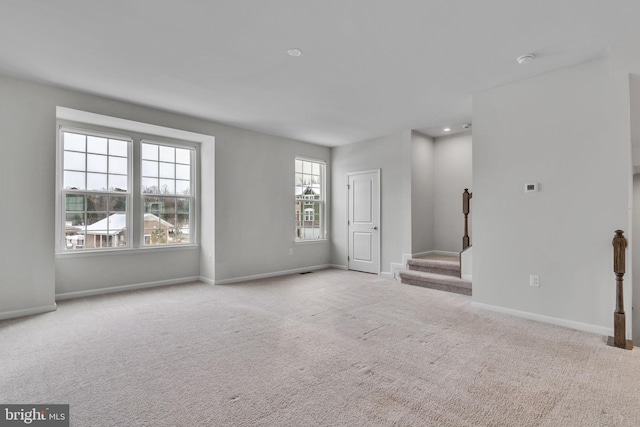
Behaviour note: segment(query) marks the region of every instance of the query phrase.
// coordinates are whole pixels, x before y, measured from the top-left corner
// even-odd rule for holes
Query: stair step
[[[460,265],[458,260],[447,260],[424,258],[412,258],[407,261],[408,269],[414,271],[419,271],[455,277],[460,277]]]
[[[470,281],[451,276],[411,270],[404,270],[399,272],[401,283],[424,287],[439,290],[457,293],[465,295],[472,295],[472,284]]]

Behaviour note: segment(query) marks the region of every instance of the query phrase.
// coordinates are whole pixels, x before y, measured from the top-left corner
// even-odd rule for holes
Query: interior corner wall
[[[450,252],[460,252],[462,248],[462,238],[464,234],[464,217],[462,213],[462,193],[466,187],[473,193],[472,178],[472,136],[470,132],[458,134],[435,139],[435,186],[433,207],[435,222],[435,250]],[[471,204],[471,212],[469,216],[469,234],[473,245],[473,236],[472,223],[474,207],[472,197]]]
[[[331,148],[332,174],[331,186],[332,198],[331,218],[333,223],[331,230],[332,264],[346,268],[348,251],[347,232],[347,205],[346,174],[352,172],[380,169],[381,203],[381,251],[380,260],[382,273],[391,273],[391,263],[401,263],[403,254],[410,254],[411,247],[411,131],[406,131],[401,133],[352,144]]]
[[[411,237],[412,254],[419,254],[434,250],[434,222],[434,142],[432,138],[416,131],[412,131],[411,136],[411,226],[412,230]]]
[[[476,94],[473,99],[473,193],[474,215],[473,304],[604,334],[611,333],[615,298],[611,240],[616,229],[625,229],[629,223],[630,167],[630,142],[621,136],[619,130],[620,117],[614,79],[610,74],[607,60],[603,59],[550,73]],[[539,192],[525,193],[525,183],[539,183]],[[540,276],[540,287],[529,287],[529,278],[532,274]],[[625,292],[630,295],[630,285],[626,283]],[[627,299],[626,311],[632,307]]]
[[[55,294],[91,291],[105,286],[114,287],[166,281],[195,276],[214,281],[257,275],[275,274],[330,263],[330,250],[328,242],[296,246],[293,256],[288,253],[294,242],[293,204],[294,160],[297,155],[330,161],[330,148],[262,134],[151,108],[0,75],[0,117],[4,154],[0,158],[0,196],[15,208],[0,210],[0,220],[6,225],[0,247],[0,318],[55,309]],[[170,128],[215,136],[215,147],[203,147],[201,154],[201,198],[207,202],[201,205],[201,244],[199,250],[179,252],[179,257],[171,251],[126,255],[127,260],[116,261],[121,255],[87,257],[83,268],[101,272],[100,280],[85,280],[81,288],[64,282],[71,260],[55,258],[56,110],[58,106]]]
[[[631,314],[633,327],[633,341],[637,347],[640,343],[640,310],[640,239],[637,237],[640,233],[640,174],[633,175],[633,207],[632,230],[634,230],[631,241],[632,249],[632,259],[631,264],[633,273],[633,286],[632,307],[634,307]]]

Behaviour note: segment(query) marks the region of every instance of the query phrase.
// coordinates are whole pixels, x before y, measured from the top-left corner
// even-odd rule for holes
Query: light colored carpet
[[[640,426],[640,352],[621,350],[606,346],[604,337],[470,308],[470,297],[400,284],[371,275],[333,270],[223,286],[196,283],[60,302],[58,312],[0,322],[0,403],[70,403],[72,426],[556,426]]]

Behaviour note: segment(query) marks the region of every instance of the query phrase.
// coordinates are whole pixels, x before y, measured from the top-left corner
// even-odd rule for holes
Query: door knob
[[[376,226],[372,227],[372,230],[377,230],[378,228],[379,227]]]

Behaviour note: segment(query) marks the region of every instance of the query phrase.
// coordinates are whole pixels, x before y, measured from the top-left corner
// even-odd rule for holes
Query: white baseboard
[[[235,283],[261,279],[305,272],[318,270],[330,268],[334,268],[334,266],[330,264],[326,264],[324,265],[320,265],[280,271],[269,273],[246,276],[239,277],[219,280],[215,280],[215,285],[219,285]]]
[[[56,300],[62,300],[99,295],[118,292],[163,286],[199,281],[201,278],[197,276],[193,277],[190,277],[158,281],[135,284],[88,290],[69,292],[56,294]]]
[[[50,305],[35,307],[23,309],[8,311],[0,313],[0,320],[29,316],[33,315],[40,314],[57,310],[57,306],[55,303]]]
[[[215,282],[213,279],[207,278],[203,276],[201,276],[197,279],[203,282],[214,286]]]
[[[328,266],[328,268],[337,269],[347,271],[348,269],[348,267],[344,265],[342,265],[332,264]]]
[[[527,319],[583,331],[606,336],[613,336],[613,329],[605,327],[564,319],[527,312],[491,305],[475,302],[471,302],[471,306],[477,308],[510,315]]]
[[[387,279],[393,280],[397,280],[395,278],[395,274],[391,272],[380,272],[380,277]]]

